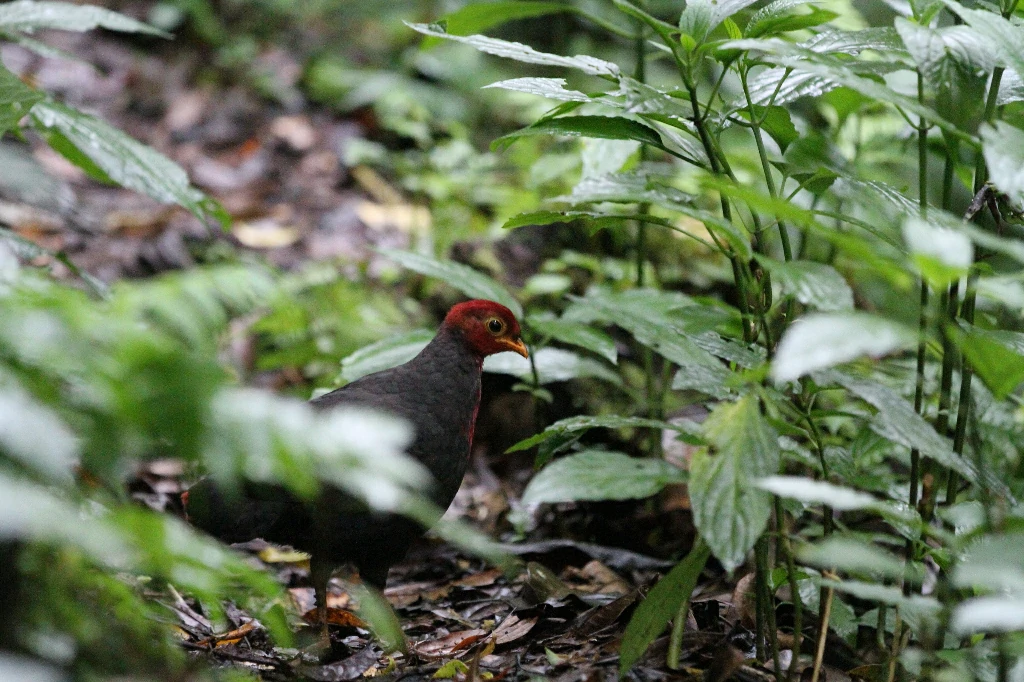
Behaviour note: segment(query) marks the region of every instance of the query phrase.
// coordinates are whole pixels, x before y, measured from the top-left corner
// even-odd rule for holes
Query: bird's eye
[[[486,323],[487,329],[493,334],[497,335],[504,331],[505,327],[505,323],[501,320],[497,318],[490,318]]]

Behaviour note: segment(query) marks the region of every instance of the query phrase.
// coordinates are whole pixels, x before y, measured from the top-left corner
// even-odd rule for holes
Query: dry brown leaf
[[[538,617],[534,617],[523,620],[514,614],[510,614],[492,633],[495,644],[500,645],[508,643],[518,639],[524,636],[531,631],[538,621]]]
[[[464,654],[468,648],[488,635],[487,630],[477,629],[455,632],[437,639],[420,642],[413,646],[414,651],[421,656],[428,659],[446,658],[458,654]]]

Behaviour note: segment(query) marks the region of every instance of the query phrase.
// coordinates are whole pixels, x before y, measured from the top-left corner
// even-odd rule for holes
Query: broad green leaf
[[[812,314],[802,317],[791,326],[780,341],[771,371],[772,376],[777,382],[793,381],[811,372],[832,367],[865,356],[876,357],[913,346],[917,343],[917,335],[914,331],[894,322],[860,312]]]
[[[903,223],[903,237],[921,273],[933,287],[938,288],[947,286],[962,277],[972,265],[974,257],[973,245],[967,235],[962,232],[949,228],[940,226],[916,216],[911,216]]]
[[[70,673],[63,668],[54,664],[48,663],[33,657],[11,653],[0,653],[0,678],[8,682],[70,682],[71,678]]]
[[[1024,204],[1024,131],[1002,121],[996,121],[994,125],[985,125],[980,129],[984,155],[992,183],[1009,197],[1018,206]],[[1024,40],[1024,31],[1022,31],[1022,40]]]
[[[1024,380],[1024,335],[1016,332],[1004,331],[989,331],[977,328],[963,330],[951,326],[948,331],[976,372],[997,400],[1002,400],[1019,386]]]
[[[770,476],[759,481],[757,485],[777,496],[794,499],[806,504],[826,504],[838,511],[844,511],[870,508],[878,501],[872,495],[826,482],[794,476]]]
[[[480,33],[510,21],[530,18],[557,13],[573,11],[573,6],[561,3],[525,0],[507,1],[493,2],[474,2],[442,17],[441,21],[448,33],[456,35],[466,35]],[[424,47],[429,47],[439,42],[435,39],[424,41]]]
[[[683,34],[690,36],[698,44],[703,43],[710,34],[722,21],[756,2],[756,0],[689,0],[679,20],[679,27]]]
[[[553,200],[574,203],[611,202],[616,203],[652,203],[674,210],[678,207],[689,206],[693,203],[694,197],[666,184],[670,180],[642,171],[629,171],[600,176],[584,178],[573,188],[572,195],[557,197]]]
[[[389,249],[380,249],[381,253],[402,266],[426,276],[438,278],[470,297],[494,301],[507,307],[520,319],[523,314],[522,307],[512,294],[494,279],[469,266],[449,261],[440,261],[428,256],[412,252]]]
[[[898,607],[901,615],[909,624],[912,630],[919,635],[935,626],[935,620],[942,608],[939,602],[933,597],[925,597],[917,595],[905,596],[899,587],[853,580],[821,580],[821,585],[829,587],[862,600],[871,601]]]
[[[181,205],[202,221],[209,215],[221,217],[207,197],[189,184],[188,176],[181,167],[152,148],[137,141],[98,118],[54,102],[40,101],[31,109],[33,123],[42,135],[60,152],[100,181],[113,182],[142,193],[160,202]]]
[[[617,386],[622,384],[620,376],[603,363],[562,349],[548,347],[539,349],[528,359],[513,353],[506,352],[491,356],[486,359],[483,367],[484,371],[512,375],[532,383],[534,366],[536,368],[538,383],[544,385],[551,383],[586,378],[597,378]]]
[[[689,600],[711,552],[707,544],[698,538],[687,556],[653,587],[637,608],[625,630],[620,649],[620,677],[624,678],[633,665],[638,662],[652,642],[662,633],[670,621],[685,611],[685,606]]]
[[[838,511],[863,509],[875,512],[892,523],[910,527],[912,533],[920,524],[920,516],[914,508],[906,504],[877,499],[869,494],[823,481],[819,481],[795,476],[772,476],[759,480],[757,486],[778,496],[796,500],[804,504],[820,504],[827,505]]]
[[[837,17],[836,13],[820,9],[809,3],[798,0],[776,0],[756,12],[744,28],[744,37],[753,38],[772,35],[814,27],[828,22]],[[791,10],[809,8],[809,13],[796,13]]]
[[[791,295],[805,305],[824,311],[836,311],[851,310],[854,304],[852,290],[843,277],[831,266],[811,261],[799,261],[779,262],[767,257],[758,257],[759,262],[771,273],[773,282],[778,284],[783,295]]]
[[[879,410],[871,424],[872,430],[893,442],[910,449],[918,449],[921,453],[958,473],[971,483],[983,483],[994,491],[1012,497],[1004,482],[991,470],[986,469],[984,478],[980,475],[975,463],[954,452],[948,439],[939,435],[932,426],[918,413],[909,402],[893,390],[874,381],[858,379],[836,371],[830,371],[815,377],[819,383],[837,383]]]
[[[587,415],[567,418],[553,423],[543,431],[510,447],[507,452],[515,452],[529,449],[552,439],[563,441],[577,438],[591,428],[650,428],[675,431],[692,436],[696,436],[697,428],[686,423],[669,422],[638,417],[628,417],[615,415],[595,416]]]
[[[584,139],[581,144],[582,178],[603,176],[621,171],[630,160],[636,158],[641,147],[640,143],[634,140],[603,139],[594,137]]]
[[[0,30],[7,30],[31,32],[40,29],[52,29],[72,31],[86,31],[99,28],[123,32],[141,32],[171,39],[171,35],[154,27],[121,14],[101,7],[63,2],[47,2],[31,0],[18,0],[0,5]]]
[[[991,535],[979,537],[965,549],[952,574],[952,582],[957,587],[969,590],[980,590],[1006,594],[1007,593],[1024,594],[1024,556],[1021,552],[1023,536],[1018,532],[1001,535]]]
[[[641,123],[622,117],[580,115],[540,120],[532,125],[494,140],[491,145],[493,150],[503,150],[522,137],[537,135],[561,135],[620,140],[632,140],[660,148],[664,147],[661,138],[657,131]]]
[[[599,450],[587,450],[557,459],[549,464],[534,476],[523,493],[522,504],[527,505],[585,500],[616,500],[645,498],[655,494],[668,484],[685,482],[687,475],[685,471],[663,460],[631,457],[622,453]]]
[[[754,114],[760,122],[761,129],[771,137],[778,145],[783,154],[790,144],[798,140],[800,136],[793,123],[789,111],[781,106],[765,106],[753,104]],[[738,112],[745,119],[749,121],[751,118],[750,107],[746,107]]]
[[[746,396],[735,402],[721,403],[715,407],[704,423],[704,436],[714,447],[715,455],[702,450],[696,451],[691,462],[691,477],[689,487],[695,525],[725,569],[729,572],[740,565],[766,526],[771,513],[771,496],[756,485],[758,480],[777,473],[780,461],[778,437],[761,413],[759,402],[754,396]]]
[[[977,597],[966,600],[955,607],[950,625],[951,629],[961,637],[977,633],[1010,633],[1024,630],[1024,597],[1013,595],[994,595]]]
[[[796,552],[797,557],[802,563],[821,568],[830,568],[837,569],[846,573],[859,574],[876,579],[899,580],[907,576],[907,568],[902,560],[878,547],[865,541],[846,537],[832,536],[816,543],[802,546]],[[916,579],[920,579],[920,564],[912,567],[918,574]]]
[[[816,77],[833,86],[845,86],[874,100],[898,107],[921,117],[950,132],[957,132],[956,126],[943,118],[935,111],[919,102],[914,98],[898,92],[884,84],[854,72],[849,63],[838,60],[833,56],[819,53],[813,49],[797,46],[779,39],[745,39],[723,43],[720,49],[735,50],[763,51],[765,60],[793,70],[798,73]],[[819,87],[819,93],[824,89]]]
[[[347,383],[366,375],[394,367],[411,360],[433,339],[435,333],[430,330],[415,330],[392,336],[364,347],[342,359],[340,379]]]
[[[949,82],[959,76],[957,72],[971,71],[982,77],[992,70],[997,58],[992,42],[978,30],[969,26],[953,26],[934,29],[897,17],[895,26],[918,68],[928,81],[937,87],[948,86]]]
[[[617,325],[629,331],[639,343],[647,346],[682,368],[672,386],[696,390],[718,397],[729,395],[726,385],[732,377],[731,372],[717,359],[699,346],[685,334],[684,330],[657,310],[654,295],[645,300],[641,291],[628,297],[616,296],[592,296],[576,299],[573,307],[578,315],[585,309],[600,319]]]
[[[1020,50],[1024,42],[1024,27],[1012,23],[995,12],[987,10],[967,9],[957,2],[946,0],[945,5],[961,17],[969,26],[977,30],[996,50],[1001,60],[1019,75],[1024,74],[1024,51]]]
[[[43,99],[43,94],[26,85],[16,76],[0,64],[0,138],[8,130],[17,125],[20,120],[25,116],[35,103]]]
[[[529,317],[526,325],[535,332],[558,341],[586,349],[598,354],[605,358],[613,364],[617,364],[617,353],[615,341],[609,335],[602,331],[585,324],[564,320]]]
[[[576,69],[591,75],[616,77],[619,73],[619,67],[614,63],[584,55],[568,57],[539,52],[524,44],[496,39],[481,35],[459,36],[449,34],[437,25],[405,23],[419,33],[437,38],[442,38],[469,45],[485,53],[526,63],[548,66],[553,66]]]
[[[566,88],[566,81],[562,78],[523,77],[496,82],[488,85],[483,88],[495,88],[537,95],[550,99],[561,101],[588,102],[592,99],[584,93]]]

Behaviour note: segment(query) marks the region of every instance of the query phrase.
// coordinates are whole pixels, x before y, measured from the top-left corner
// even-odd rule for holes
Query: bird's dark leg
[[[330,562],[320,559],[313,555],[310,560],[310,578],[314,588],[318,618],[321,624],[321,643],[326,648],[330,648],[330,639],[327,614],[327,595],[329,582],[333,574],[334,567]]]

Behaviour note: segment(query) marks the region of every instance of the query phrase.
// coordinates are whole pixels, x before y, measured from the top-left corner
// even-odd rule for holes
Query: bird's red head
[[[482,358],[499,352],[510,351],[528,358],[528,351],[521,338],[520,326],[514,314],[506,307],[490,300],[472,300],[452,306],[443,323],[445,327],[459,329],[473,351]]]

